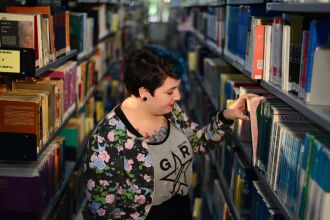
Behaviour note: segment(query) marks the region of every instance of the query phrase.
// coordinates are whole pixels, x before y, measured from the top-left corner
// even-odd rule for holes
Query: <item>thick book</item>
[[[36,141],[35,152],[39,151],[42,144],[42,138],[41,134],[42,124],[40,112],[42,107],[41,104],[41,96],[37,95],[21,95],[8,93],[7,96],[5,92],[0,98],[0,115],[1,113],[0,122],[0,132],[11,133],[32,134],[36,136]]]
[[[41,130],[42,144],[46,144],[47,141],[49,137],[49,112],[49,104],[48,106],[49,96],[50,95],[49,91],[41,91],[25,89],[17,89],[13,91],[13,95],[23,95],[21,96],[28,95],[37,95],[41,97],[41,105],[40,114],[42,119],[41,126]]]

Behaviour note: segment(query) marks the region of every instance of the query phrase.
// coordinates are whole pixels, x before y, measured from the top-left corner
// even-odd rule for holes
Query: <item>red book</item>
[[[254,52],[252,64],[252,69],[251,78],[254,79],[262,79],[263,72],[264,54],[264,41],[265,29],[265,25],[261,24],[257,24],[255,27],[254,40]]]

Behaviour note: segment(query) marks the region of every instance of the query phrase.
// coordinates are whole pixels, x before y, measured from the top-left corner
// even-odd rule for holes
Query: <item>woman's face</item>
[[[181,80],[176,79],[168,77],[164,81],[163,85],[156,89],[154,93],[154,96],[149,95],[148,100],[146,104],[148,104],[148,107],[153,114],[158,115],[163,115],[169,113],[173,107],[175,102],[181,99],[181,96],[179,91],[179,87]]]

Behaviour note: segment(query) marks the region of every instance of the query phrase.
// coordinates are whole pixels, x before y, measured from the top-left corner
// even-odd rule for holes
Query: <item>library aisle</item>
[[[96,202],[90,205],[84,175],[87,144],[96,127],[108,113],[124,100],[128,94],[123,82],[123,72],[125,68],[125,58],[133,51],[147,45],[154,45],[169,50],[174,57],[181,57],[180,63],[183,70],[180,87],[181,100],[177,103],[196,124],[204,126],[218,119],[217,114],[246,94],[253,93],[259,95],[246,101],[246,114],[251,120],[235,120],[231,127],[233,131],[212,150],[194,155],[192,163],[192,180],[189,191],[193,220],[263,220],[267,219],[306,220],[330,220],[330,11],[330,0],[162,0],[5,0],[0,3],[0,220],[92,220],[91,209],[96,217],[104,214],[99,205],[112,199],[93,198]],[[114,195],[131,201],[145,203],[135,194],[133,185],[131,191]],[[138,212],[130,215],[131,219],[142,219]],[[120,220],[120,211],[114,209],[115,213]]]

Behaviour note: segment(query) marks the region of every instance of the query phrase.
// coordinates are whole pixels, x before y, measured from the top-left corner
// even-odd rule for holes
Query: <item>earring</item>
[[[143,101],[147,101],[147,97],[143,97]]]

